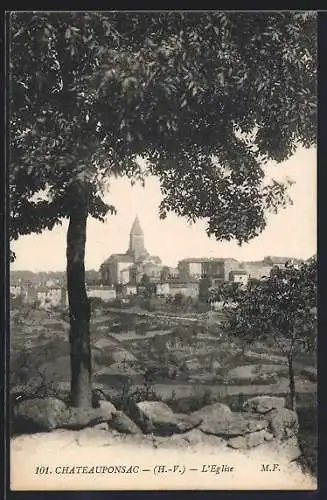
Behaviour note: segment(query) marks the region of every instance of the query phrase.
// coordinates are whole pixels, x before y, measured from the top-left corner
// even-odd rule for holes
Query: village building
[[[246,285],[249,279],[249,275],[247,271],[243,269],[239,269],[237,270],[233,270],[230,272],[229,279],[230,281],[235,283],[239,283],[242,285]]]
[[[168,283],[169,287],[169,295],[176,296],[174,295],[180,294],[186,297],[194,298],[198,298],[199,294],[199,284],[198,280],[191,279],[185,280],[179,279],[174,280],[170,280]]]
[[[195,279],[199,280],[206,277],[215,279],[217,283],[229,280],[229,274],[231,270],[239,268],[238,260],[226,258],[187,258],[182,260],[178,264],[179,274],[182,279]]]

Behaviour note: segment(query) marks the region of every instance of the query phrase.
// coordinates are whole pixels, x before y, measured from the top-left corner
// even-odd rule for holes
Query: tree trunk
[[[85,269],[84,260],[85,256],[86,228],[88,212],[87,195],[86,188],[80,185],[75,185],[73,195],[70,199],[70,214],[67,238],[67,283],[70,317],[70,334],[69,338],[70,346],[71,374],[71,405],[77,407],[92,407],[91,363],[90,330],[89,326],[90,320],[90,306],[86,291],[85,280]]]
[[[295,382],[294,378],[293,361],[293,357],[292,355],[288,355],[288,364],[289,378],[289,382],[291,401],[291,407],[293,411],[296,411],[296,401]]]

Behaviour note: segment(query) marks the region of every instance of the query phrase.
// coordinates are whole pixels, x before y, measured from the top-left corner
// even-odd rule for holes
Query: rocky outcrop
[[[264,414],[268,412],[273,409],[281,408],[285,407],[285,397],[265,396],[258,396],[249,399],[244,403],[242,409],[247,412],[253,412],[257,413]]]

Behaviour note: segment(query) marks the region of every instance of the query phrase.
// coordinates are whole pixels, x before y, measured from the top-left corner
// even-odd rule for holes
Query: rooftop
[[[126,253],[122,254],[113,254],[108,257],[101,265],[102,266],[105,264],[107,264],[114,261],[124,262],[133,263],[133,260],[131,256]]]
[[[194,257],[196,258],[186,258],[181,260],[180,263],[196,263],[213,262],[217,262],[222,263],[220,262],[230,261],[237,262],[237,260],[233,258],[210,258],[206,257],[198,258]]]

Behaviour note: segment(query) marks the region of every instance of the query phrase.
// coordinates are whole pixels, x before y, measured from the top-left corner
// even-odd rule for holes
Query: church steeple
[[[140,222],[138,216],[136,216],[132,226],[130,234],[133,235],[145,236],[144,235]]]
[[[133,255],[134,259],[137,260],[147,255],[147,252],[144,245],[144,235],[138,216],[136,216],[131,229],[130,234],[129,254]]]

